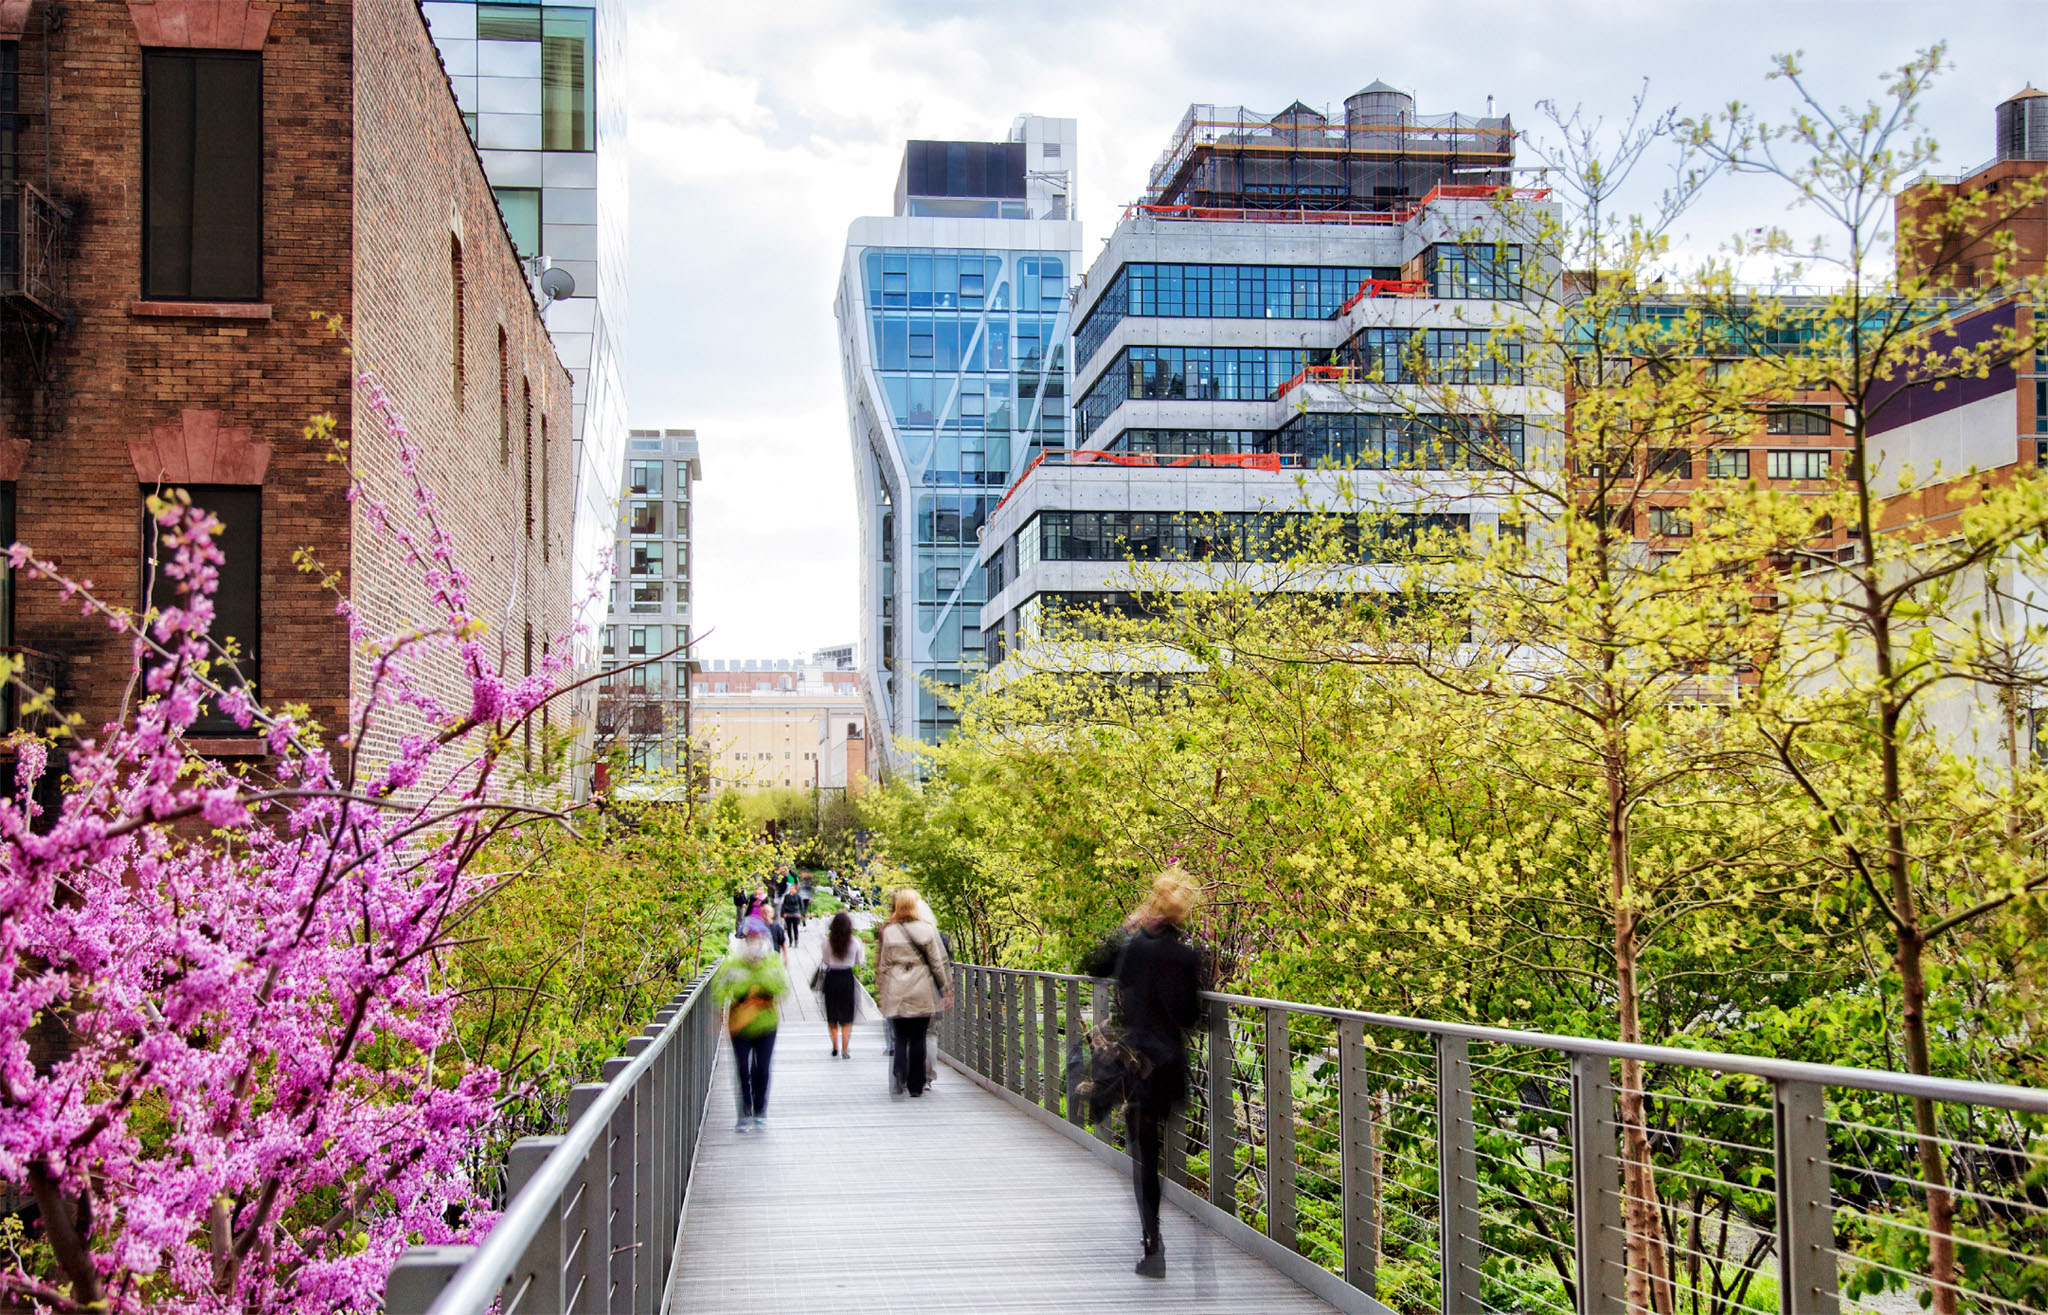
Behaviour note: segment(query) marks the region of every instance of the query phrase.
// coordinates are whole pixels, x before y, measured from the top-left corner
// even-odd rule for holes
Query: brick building
[[[16,536],[124,602],[143,594],[143,498],[156,486],[184,486],[227,525],[219,626],[240,641],[266,703],[301,703],[337,734],[366,675],[328,593],[292,560],[302,547],[339,575],[374,633],[395,633],[433,617],[416,577],[346,499],[347,475],[306,432],[309,416],[331,414],[372,490],[410,505],[391,445],[374,419],[356,427],[352,368],[373,369],[404,416],[507,670],[537,665],[570,628],[570,390],[415,2],[66,0],[0,2],[0,100],[14,131],[0,136],[0,488]],[[63,704],[96,721],[114,713],[130,670],[127,646],[38,584],[10,591],[6,639],[56,678]],[[220,756],[251,755],[261,747],[222,726],[202,726]],[[460,675],[446,660],[427,679],[449,696],[461,694]],[[355,342],[352,358],[322,319],[338,315]]]

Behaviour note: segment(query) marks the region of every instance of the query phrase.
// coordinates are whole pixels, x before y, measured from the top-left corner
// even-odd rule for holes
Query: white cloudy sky
[[[2030,2],[1875,0],[1538,0],[1387,3],[1383,0],[977,0],[947,4],[897,0],[632,0],[629,391],[634,425],[695,427],[705,464],[695,529],[696,620],[704,657],[783,656],[855,637],[857,599],[851,462],[830,308],[849,220],[887,210],[906,137],[1001,139],[1020,111],[1079,119],[1078,191],[1089,251],[1097,248],[1190,102],[1238,104],[1271,113],[1295,99],[1340,111],[1342,98],[1377,77],[1415,91],[1419,113],[1483,112],[1487,100],[1532,128],[1542,99],[1620,115],[1648,77],[1650,101],[1701,113],[1736,98],[1774,106],[1784,93],[1763,79],[1774,53],[1803,49],[1812,79],[1842,100],[1876,95],[1881,73],[1932,42],[1947,41],[1951,65],[1922,114],[1952,170],[1991,155],[1991,106],[2029,82],[2048,82],[2048,9]],[[1697,232],[1781,220],[1728,203],[1693,217]]]

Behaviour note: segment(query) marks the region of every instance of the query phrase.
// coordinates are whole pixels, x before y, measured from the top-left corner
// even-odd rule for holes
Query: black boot
[[[1148,1238],[1143,1240],[1143,1256],[1133,1269],[1136,1274],[1143,1277],[1163,1279],[1166,1272],[1162,1240],[1158,1238]]]

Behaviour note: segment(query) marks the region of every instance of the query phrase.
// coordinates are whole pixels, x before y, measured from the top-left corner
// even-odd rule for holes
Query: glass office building
[[[894,215],[853,222],[836,306],[854,457],[861,531],[862,668],[873,727],[886,763],[901,766],[906,741],[942,739],[955,721],[940,688],[962,685],[986,664],[980,627],[983,575],[972,569],[981,531],[1013,476],[1043,451],[1065,449],[1071,441],[1068,293],[1079,259],[1080,227],[1073,214],[1075,121],[1023,116],[1004,142],[909,142],[897,182]]]

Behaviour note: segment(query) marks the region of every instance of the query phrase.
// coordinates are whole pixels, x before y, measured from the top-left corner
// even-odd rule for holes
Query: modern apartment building
[[[616,743],[624,746],[628,767],[648,772],[679,773],[686,767],[691,740],[691,534],[694,485],[701,476],[699,444],[694,429],[633,429],[629,433],[621,483],[626,493],[615,525],[614,576],[602,639],[602,659],[608,674],[600,686],[596,730],[601,751]]]
[[[582,3],[479,3],[474,0],[427,0],[421,5],[497,203],[537,292],[544,269],[562,270],[573,279],[573,289],[559,298],[540,291],[547,326],[574,386],[571,442],[574,474],[573,578],[581,585],[593,578],[613,540],[629,421],[623,381],[623,336],[626,325],[627,185],[625,82],[626,9],[624,0],[586,0]]]
[[[693,676],[692,698],[697,711],[696,740],[707,767],[710,790],[782,787],[861,792],[870,775],[866,710],[856,671],[821,662],[815,655],[812,659],[716,659],[702,662]]]
[[[1536,460],[1563,409],[1559,393],[1530,382],[1515,342],[1481,358],[1501,303],[1521,301],[1534,280],[1554,278],[1532,241],[1549,203],[1509,188],[1515,133],[1507,117],[1417,116],[1411,96],[1374,82],[1333,117],[1297,102],[1277,114],[1193,105],[1152,171],[1145,202],[1132,206],[1088,271],[1074,303],[1075,444],[1023,466],[988,521],[977,562],[988,577],[979,626],[992,668],[1040,638],[1046,610],[1139,610],[1129,560],[1156,559],[1180,587],[1196,588],[1216,563],[1255,561],[1286,535],[1274,533],[1305,512],[1326,511],[1408,527],[1469,527],[1498,517],[1502,491],[1494,462]],[[1415,416],[1417,369],[1434,370],[1432,382],[1486,387],[1488,415]],[[1392,584],[1369,569],[1346,574],[1348,590]],[[1359,544],[1386,544],[1401,537],[1376,531]]]
[[[310,416],[335,415],[373,498],[411,505],[395,444],[358,405],[351,372],[371,369],[411,428],[420,463],[506,672],[534,671],[569,630],[570,381],[550,341],[420,14],[412,5],[275,6],[228,0],[65,0],[0,6],[5,132],[0,134],[0,363],[0,527],[126,602],[142,603],[146,495],[179,486],[225,523],[217,630],[241,643],[240,675],[270,704],[303,703],[331,737],[342,733],[372,674],[321,580],[293,563],[302,548],[335,574],[373,634],[401,634],[436,614],[423,583],[373,531],[327,446],[304,435]],[[45,585],[8,586],[4,642],[89,725],[116,716],[129,691],[130,645]],[[216,757],[262,758],[264,745],[212,714],[195,727],[194,748]],[[455,706],[468,706],[468,683],[452,656],[424,659],[421,686]],[[359,746],[371,758],[389,755],[405,725],[393,717]],[[355,356],[321,317],[343,312]]]
[[[1015,472],[1070,444],[1068,291],[1080,256],[1081,228],[1074,218],[1076,134],[1075,121],[1025,115],[1002,142],[907,142],[890,215],[857,219],[850,227],[836,309],[854,458],[860,529],[862,674],[880,761],[900,766],[907,741],[937,741],[949,731],[954,717],[933,687],[962,685],[984,664],[982,574],[973,569],[978,535]]]

